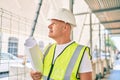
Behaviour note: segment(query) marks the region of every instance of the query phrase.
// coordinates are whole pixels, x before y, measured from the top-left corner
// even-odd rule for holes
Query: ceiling
[[[89,6],[93,14],[94,12],[95,14],[98,18],[99,19],[101,24],[103,24],[105,28],[109,31],[109,33],[113,35],[116,34],[120,34],[120,0],[85,0],[85,1]]]

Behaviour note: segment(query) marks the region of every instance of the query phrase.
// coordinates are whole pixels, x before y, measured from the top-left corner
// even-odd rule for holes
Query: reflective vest
[[[54,56],[56,45],[57,44],[50,45],[52,46],[48,48],[50,49],[47,49],[46,53],[47,51],[47,53],[44,59],[44,63],[43,68],[44,66],[43,75],[43,80],[80,80],[77,76],[79,69],[81,61],[83,57],[85,51],[87,50],[89,54],[89,48],[85,46],[80,45],[74,42],[72,43],[66,47],[65,48],[57,57],[55,60],[56,61],[52,61],[54,60]],[[91,56],[90,57],[91,59]]]

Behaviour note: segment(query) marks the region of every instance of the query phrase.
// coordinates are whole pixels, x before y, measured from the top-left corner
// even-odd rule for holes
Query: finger
[[[42,78],[34,77],[33,80],[40,80]]]
[[[42,78],[42,74],[39,72],[31,71],[31,73],[30,73],[32,78],[34,79],[32,80],[40,80]]]

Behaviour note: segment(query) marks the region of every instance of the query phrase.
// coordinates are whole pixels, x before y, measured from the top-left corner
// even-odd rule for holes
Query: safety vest
[[[79,77],[77,77],[78,72],[80,65],[82,59],[85,51],[86,49],[88,52],[91,59],[91,57],[89,52],[89,48],[85,46],[80,45],[74,42],[72,43],[66,47],[65,48],[57,57],[55,60],[56,61],[52,61],[54,60],[54,56],[56,45],[56,44],[51,45],[47,51],[46,51],[47,53],[44,59],[44,63],[43,68],[44,66],[43,75],[43,80],[80,80]]]

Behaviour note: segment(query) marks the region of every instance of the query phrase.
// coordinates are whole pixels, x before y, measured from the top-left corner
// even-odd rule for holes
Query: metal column
[[[99,52],[99,59],[100,57],[99,61],[99,65],[101,66],[101,27],[99,23],[99,49],[98,54]],[[98,71],[100,71],[99,74],[99,78],[98,76],[99,80],[101,80],[102,76],[101,70]],[[99,68],[101,68],[100,66]]]
[[[73,12],[73,8],[74,0],[69,0],[69,8],[71,11],[72,12]],[[73,41],[73,32],[72,30],[71,38]]]
[[[42,0],[40,0],[39,5],[38,5],[35,17],[33,24],[32,29],[30,36],[33,36],[35,29],[38,18],[40,10],[42,4]]]
[[[90,48],[91,48],[90,52],[92,55],[92,13],[90,13]]]

